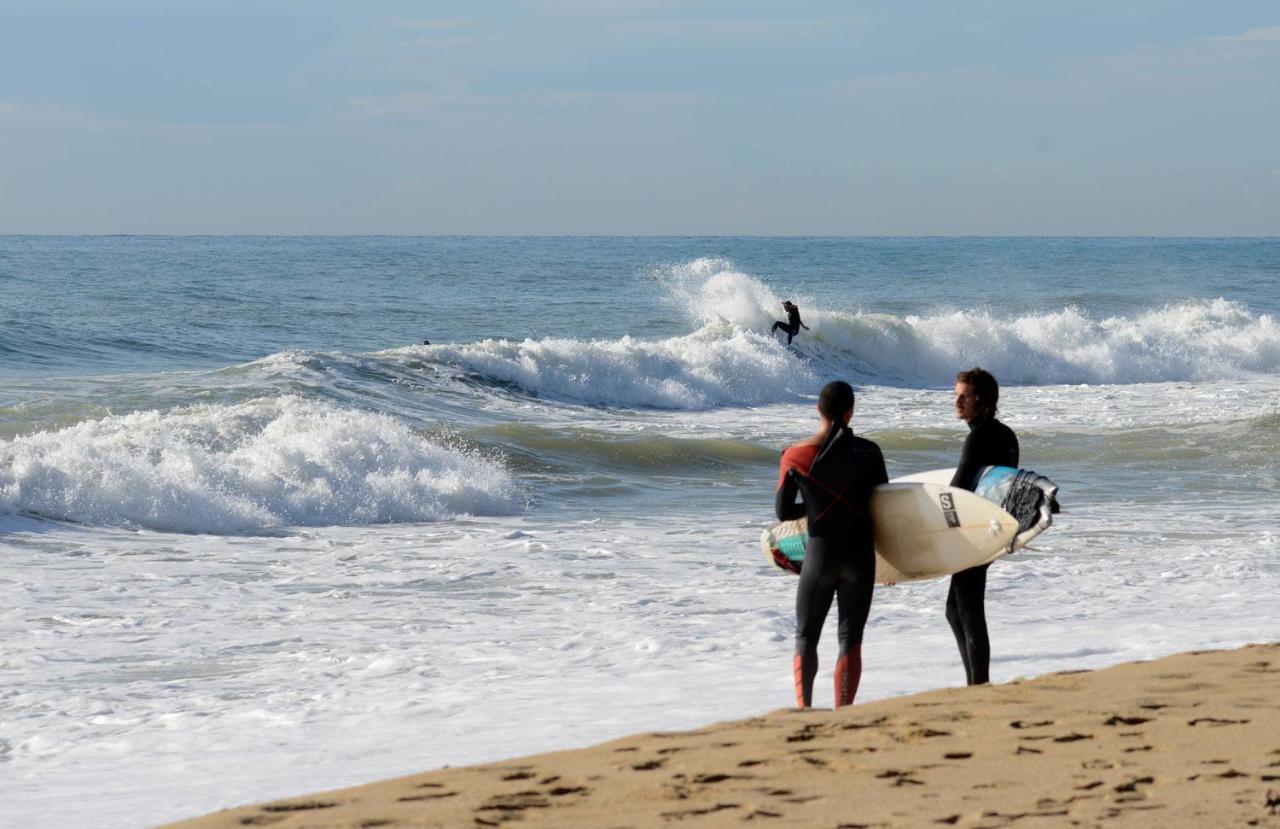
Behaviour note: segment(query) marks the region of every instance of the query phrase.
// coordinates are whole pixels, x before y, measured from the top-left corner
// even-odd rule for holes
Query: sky
[[[861,2],[810,0],[558,0],[426,2],[0,0],[0,233],[751,235],[1280,235],[1280,4],[1273,0],[892,0]]]

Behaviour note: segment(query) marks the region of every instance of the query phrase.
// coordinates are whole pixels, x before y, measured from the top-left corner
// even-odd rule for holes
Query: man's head
[[[955,391],[955,409],[957,418],[968,422],[983,416],[995,416],[998,408],[999,386],[993,375],[980,367],[959,372],[956,376]]]
[[[789,300],[785,300],[782,302],[784,309],[790,310],[795,307],[793,303]]]
[[[851,385],[843,381],[833,381],[824,386],[820,393],[817,407],[820,415],[828,421],[834,423],[847,424],[852,416],[855,402],[855,394]]]

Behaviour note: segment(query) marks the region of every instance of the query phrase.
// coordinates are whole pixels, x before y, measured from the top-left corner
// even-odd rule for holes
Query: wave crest
[[[245,532],[300,525],[352,525],[443,520],[461,514],[510,514],[521,509],[521,497],[513,478],[501,465],[473,453],[452,449],[422,438],[392,418],[283,396],[234,405],[199,406],[163,412],[149,411],[85,422],[61,430],[37,433],[0,443],[0,510],[29,512],[85,524],[139,526],[157,530],[202,533]]]
[[[1280,366],[1280,328],[1269,315],[1255,315],[1240,303],[1220,299],[1183,302],[1127,317],[1093,318],[1077,307],[1004,319],[985,311],[973,310],[900,318],[887,315],[834,313],[815,316],[814,337],[826,362],[852,367],[873,377],[946,384],[958,369],[981,364],[1006,384],[1031,385],[1092,383],[1113,384],[1208,380],[1276,373]]]
[[[771,337],[724,323],[709,325],[689,335],[653,341],[624,337],[618,340],[585,341],[565,339],[511,341],[488,340],[468,345],[422,346],[429,359],[462,370],[485,381],[511,385],[533,395],[606,406],[676,409],[703,409],[721,406],[762,404],[793,397],[797,386],[810,389],[817,380],[807,366]]]

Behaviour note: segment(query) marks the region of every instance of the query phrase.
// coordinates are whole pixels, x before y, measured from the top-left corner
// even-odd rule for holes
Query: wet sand
[[[779,710],[757,718],[717,724],[695,731],[639,734],[591,747],[462,768],[444,769],[361,786],[232,809],[171,826],[192,829],[268,826],[277,827],[692,827],[748,826],[858,827],[1147,826],[1172,827],[1280,826],[1280,644],[1267,644],[1226,651],[1196,652],[1095,671],[1058,673],[996,686],[948,689],[834,710]]]

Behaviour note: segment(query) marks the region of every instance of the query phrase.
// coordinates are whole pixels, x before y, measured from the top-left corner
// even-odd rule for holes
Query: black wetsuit
[[[809,535],[796,598],[797,627],[793,665],[798,706],[809,707],[812,703],[812,687],[818,667],[817,645],[833,598],[838,602],[839,657],[835,674],[836,707],[853,702],[861,672],[860,646],[871,603],[875,574],[874,536],[868,507],[872,488],[888,480],[882,452],[875,443],[855,436],[847,426],[834,426],[819,447],[800,445],[783,452],[781,480],[775,497],[775,511],[780,521],[807,516]],[[798,492],[804,503],[794,503]]]
[[[967,685],[979,685],[989,681],[990,648],[984,608],[985,585],[988,565],[982,565],[952,575],[946,607],[946,617],[954,633],[965,668]],[[1019,448],[1017,438],[1011,429],[992,416],[981,416],[969,422],[970,432],[967,438],[951,486],[973,491],[983,468],[990,466],[1008,466],[1017,468],[1019,464]]]
[[[790,345],[794,336],[798,334],[803,324],[801,320],[799,311],[797,306],[793,305],[787,309],[788,315],[788,320],[786,324],[780,321],[775,321],[770,333],[780,330],[786,332],[788,337],[787,344]]]

